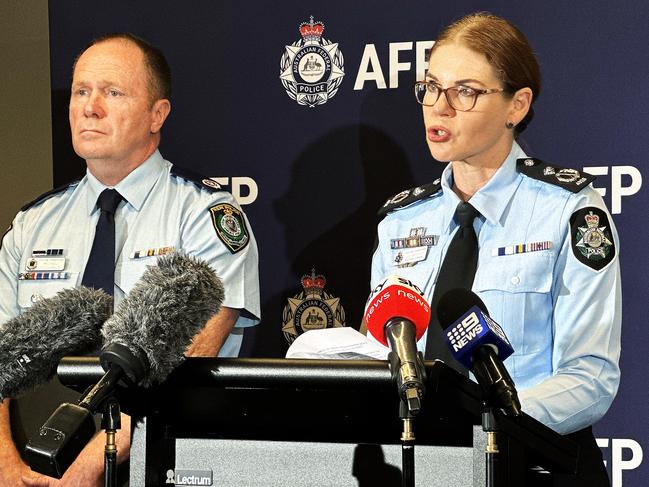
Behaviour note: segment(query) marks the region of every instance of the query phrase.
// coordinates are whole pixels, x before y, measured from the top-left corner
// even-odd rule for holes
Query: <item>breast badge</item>
[[[288,96],[300,105],[307,106],[311,108],[324,104],[335,95],[344,77],[344,60],[342,52],[338,49],[338,45],[322,37],[324,30],[324,23],[320,21],[314,22],[314,17],[310,16],[310,22],[302,22],[298,28],[302,38],[289,46],[285,46],[285,51],[280,60],[280,80]]]
[[[303,291],[288,300],[287,304],[284,308],[282,316],[283,326],[282,331],[287,341],[290,345],[298,336],[307,331],[315,329],[321,329],[345,326],[345,312],[340,302],[340,298],[336,298],[323,290],[327,279],[322,275],[316,275],[314,268],[310,275],[304,275],[301,280]]]

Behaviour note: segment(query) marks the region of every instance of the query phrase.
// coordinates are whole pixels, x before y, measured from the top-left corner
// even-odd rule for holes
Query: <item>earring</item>
[[[513,122],[509,121],[506,124],[506,128],[510,129],[514,128],[515,124]]]

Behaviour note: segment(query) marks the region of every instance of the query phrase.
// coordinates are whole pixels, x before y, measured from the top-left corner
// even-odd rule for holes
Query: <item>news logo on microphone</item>
[[[394,318],[403,318],[415,324],[416,330],[416,339],[420,339],[427,327],[430,319],[431,309],[420,288],[409,280],[392,274],[386,278],[372,290],[367,302],[364,314],[364,320],[368,327],[368,331],[383,344],[388,346],[388,341],[385,336],[384,327],[387,322]]]
[[[513,353],[513,349],[502,328],[486,314],[482,312],[478,306],[473,306],[452,325],[445,331],[445,339],[456,360],[470,370],[472,363],[472,354],[479,346],[488,345],[495,349],[502,361]]]

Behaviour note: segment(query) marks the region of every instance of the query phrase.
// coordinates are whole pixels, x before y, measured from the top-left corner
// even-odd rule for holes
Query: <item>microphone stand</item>
[[[484,402],[482,416],[482,428],[487,434],[487,443],[485,449],[485,477],[486,487],[496,487],[500,485],[498,473],[499,472],[498,463],[498,456],[499,450],[497,442],[497,431],[498,431],[496,419],[493,413],[493,408]]]
[[[121,419],[119,403],[111,396],[107,401],[103,410],[101,428],[105,430],[106,438],[104,453],[104,487],[117,487],[117,447],[115,439],[116,433],[121,427]]]
[[[414,424],[414,416],[409,409],[406,401],[401,399],[399,409],[399,415],[403,422],[403,429],[401,437],[402,451],[402,487],[415,487],[415,460],[414,453],[415,447]]]
[[[421,397],[425,390],[424,386],[425,378],[425,369],[423,366],[423,355],[418,352],[415,366],[416,372],[416,382],[413,377],[408,378],[413,382],[404,383],[400,373],[401,363],[399,356],[395,352],[390,352],[388,359],[392,376],[396,383],[399,391],[400,402],[399,407],[399,416],[403,423],[403,428],[401,437],[402,451],[402,487],[415,487],[415,449],[414,418],[421,408]]]

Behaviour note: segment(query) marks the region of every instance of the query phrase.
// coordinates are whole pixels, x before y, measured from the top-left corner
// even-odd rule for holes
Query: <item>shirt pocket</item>
[[[488,262],[480,264],[473,287],[485,303],[491,317],[502,326],[513,346],[515,355],[535,353],[545,350],[552,339],[552,292],[554,260],[553,254],[548,252],[540,252],[488,258]]]
[[[79,274],[78,272],[68,272],[69,276],[67,279],[61,279],[25,280],[19,280],[17,288],[17,301],[20,308],[25,309],[30,308],[36,302],[41,299],[45,299],[53,297],[59,292],[65,289],[71,288],[76,286]]]
[[[157,257],[148,257],[150,258],[138,259],[132,259],[117,265],[115,271],[115,283],[117,288],[122,292],[124,296],[128,294],[139,280],[148,267],[146,266],[155,266],[157,263]]]

